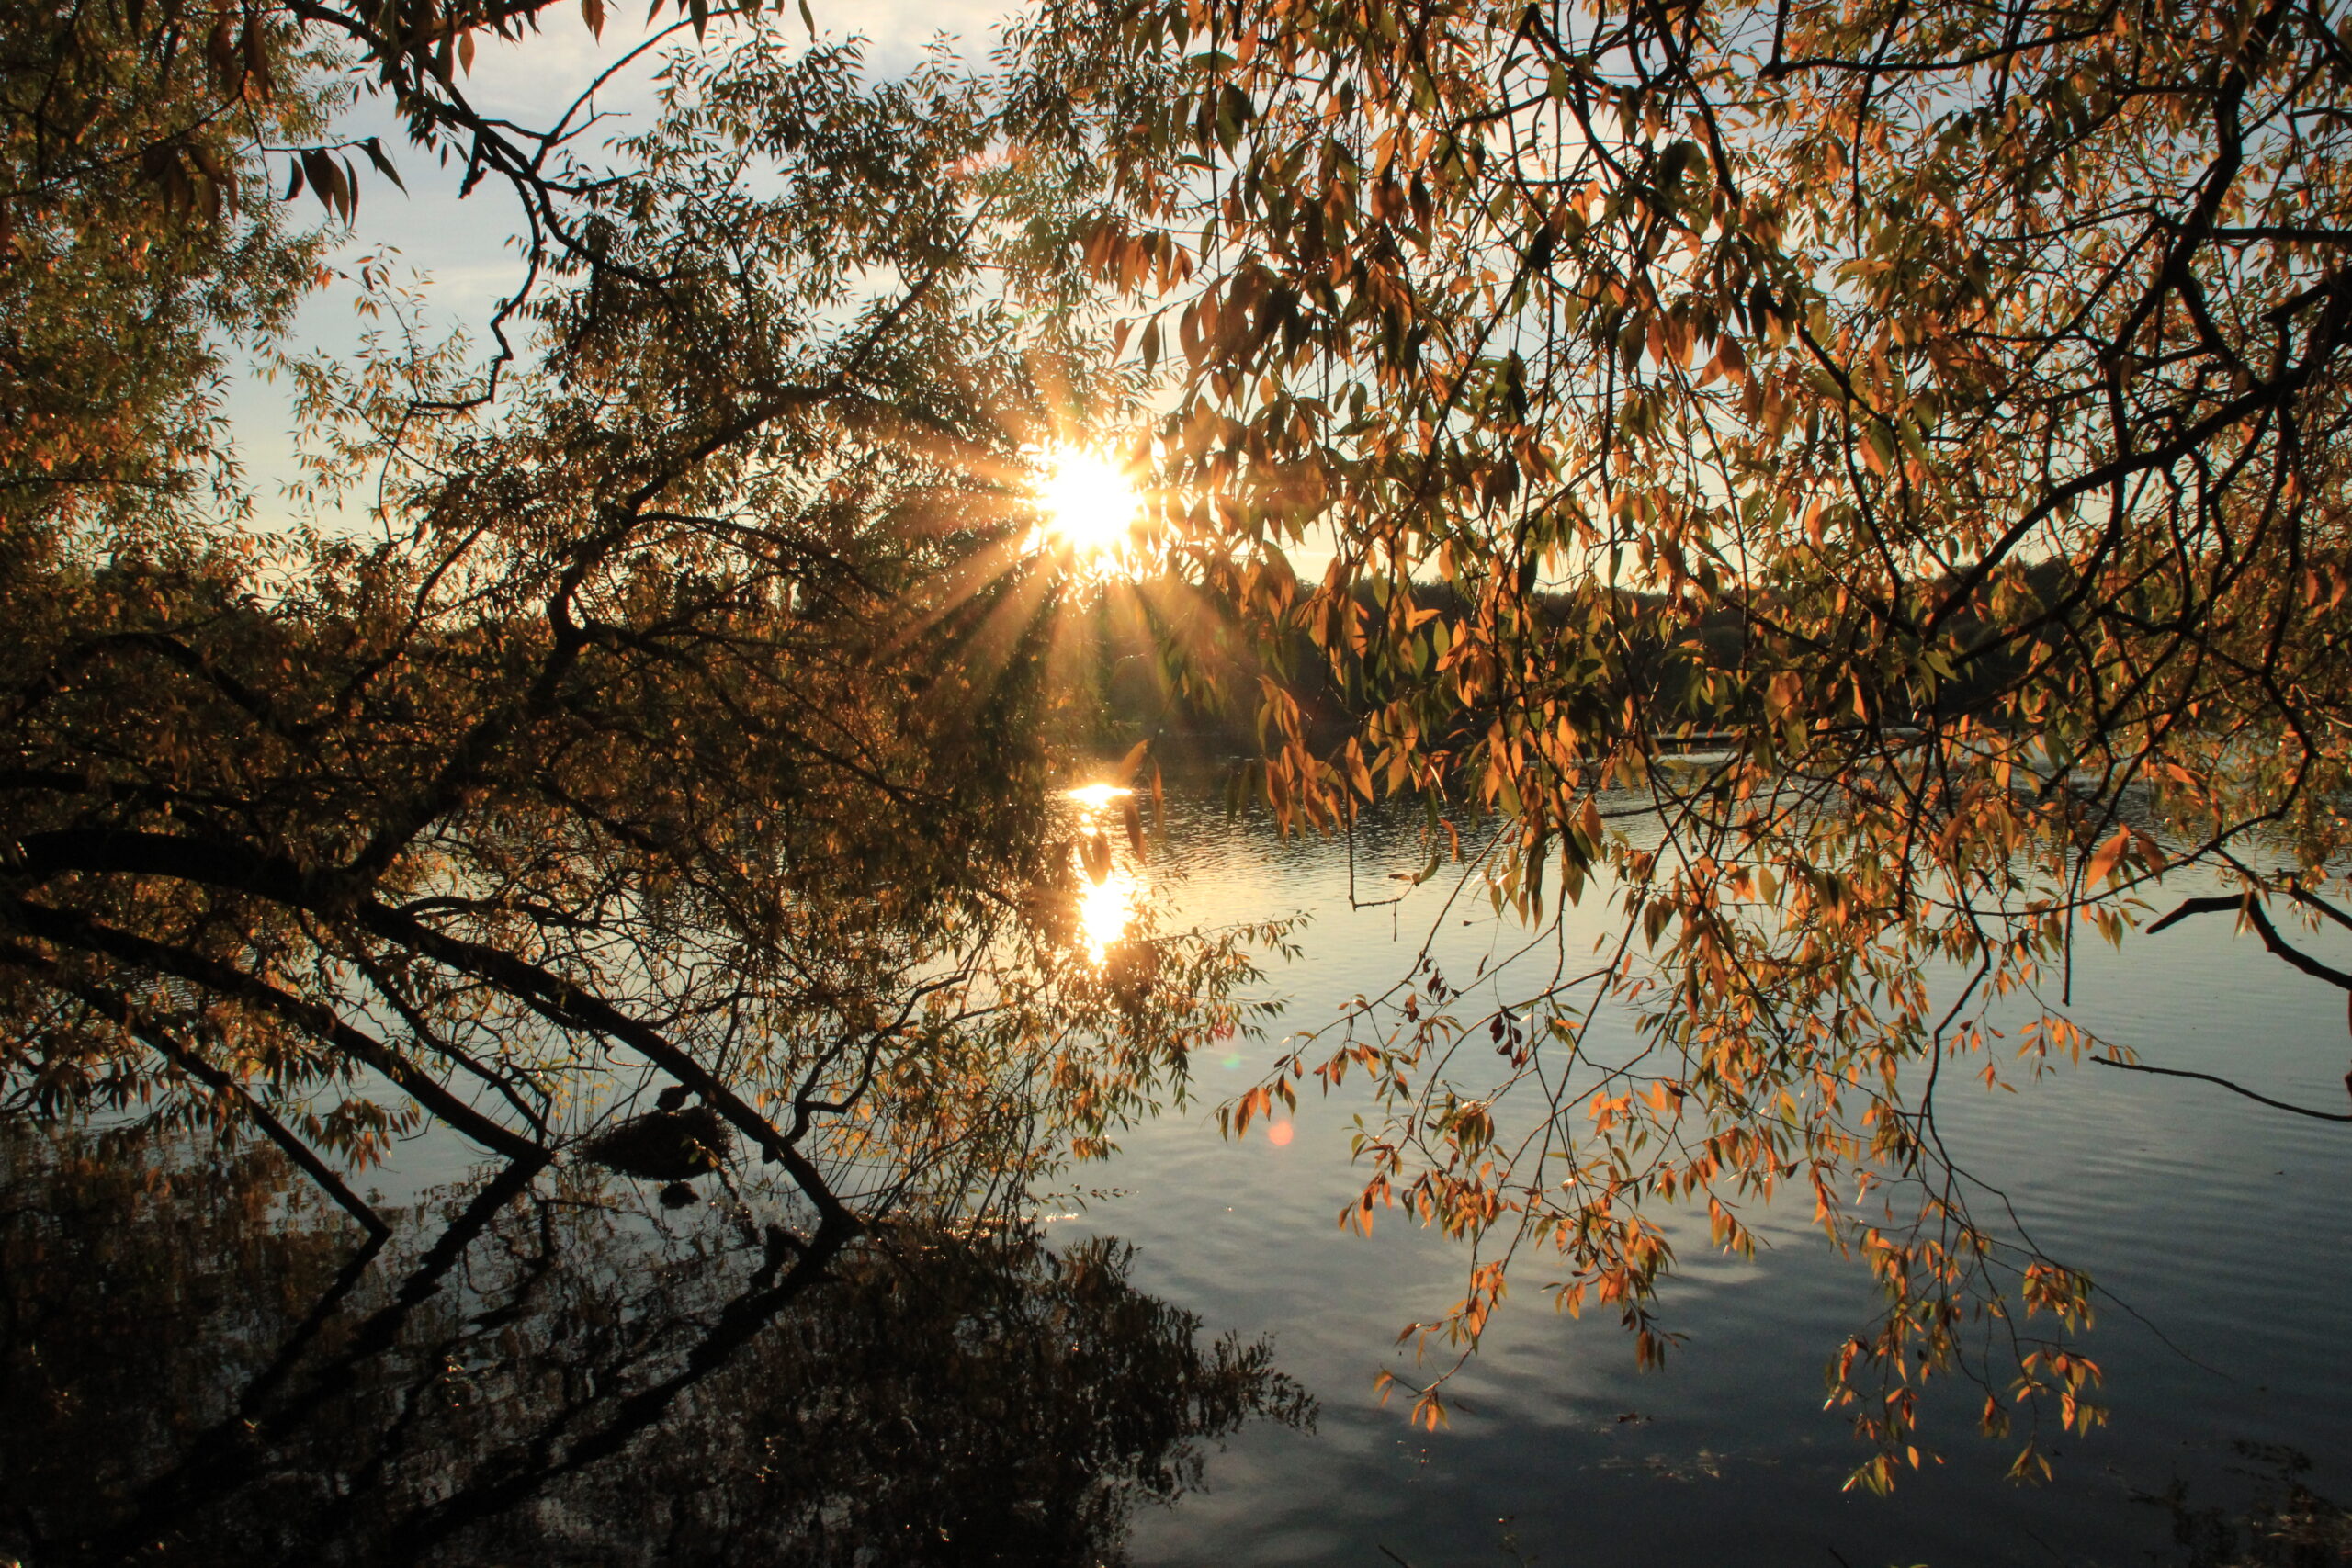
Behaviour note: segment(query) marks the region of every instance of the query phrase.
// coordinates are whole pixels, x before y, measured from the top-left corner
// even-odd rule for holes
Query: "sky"
[[[516,226],[512,194],[492,180],[460,201],[458,167],[442,168],[410,145],[381,101],[363,97],[340,130],[344,136],[376,134],[400,170],[407,193],[361,164],[359,205],[349,238],[339,245],[331,264],[347,272],[364,256],[391,254],[395,276],[422,275],[439,327],[463,326],[477,339],[500,301],[520,283],[525,268],[510,240]],[[569,6],[548,11],[544,30],[515,44],[484,38],[462,85],[476,107],[526,126],[549,125],[602,71],[653,30],[628,0],[614,0],[600,40]],[[1012,0],[865,0],[854,6],[809,0],[820,38],[866,39],[870,70],[881,77],[905,73],[939,39],[976,64],[984,61],[1000,23],[1018,10]],[[234,367],[225,403],[244,458],[258,522],[266,527],[299,520],[282,492],[297,471],[288,390],[247,364]],[[354,311],[356,286],[341,280],[307,301],[293,334],[295,347],[340,355],[356,351],[369,325]],[[650,101],[647,62],[598,95],[610,135],[639,127]],[[675,8],[667,7],[654,28],[676,19]],[[320,212],[305,194],[309,218]]]

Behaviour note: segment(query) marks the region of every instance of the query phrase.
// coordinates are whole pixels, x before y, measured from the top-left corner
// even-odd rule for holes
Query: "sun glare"
[[[1084,558],[1113,554],[1125,548],[1142,502],[1130,474],[1102,453],[1067,447],[1048,454],[1046,470],[1037,488],[1045,538]]]

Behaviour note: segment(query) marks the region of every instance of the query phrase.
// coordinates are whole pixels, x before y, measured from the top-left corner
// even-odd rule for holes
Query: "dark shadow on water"
[[[1095,1240],[1057,1252],[1033,1229],[900,1228],[812,1256],[713,1204],[662,1217],[636,1188],[576,1170],[512,1169],[404,1217],[388,1240],[368,1244],[287,1179],[276,1158],[18,1136],[0,1140],[0,1550],[34,1568],[82,1563],[1053,1564],[1117,1562],[1132,1512],[1198,1485],[1203,1448],[1256,1418],[1307,1425],[1313,1404],[1255,1343],[1202,1340],[1197,1318],[1132,1287],[1124,1247]]]
[[[2182,1568],[2328,1568],[2352,1562],[2352,1512],[2312,1491],[2303,1479],[2312,1467],[2309,1458],[2290,1447],[2243,1441],[2233,1445],[2243,1461],[2234,1473],[2251,1497],[2242,1502],[2215,1504],[2191,1495],[2191,1488],[2177,1479],[2165,1494],[2143,1499],[2168,1510]]]

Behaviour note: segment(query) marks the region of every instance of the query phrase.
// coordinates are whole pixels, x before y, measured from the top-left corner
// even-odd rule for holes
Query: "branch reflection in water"
[[[222,1156],[194,1143],[13,1134],[0,1147],[0,1551],[33,1563],[757,1563],[1114,1562],[1135,1507],[1170,1501],[1199,1483],[1201,1447],[1257,1418],[1311,1425],[1312,1401],[1272,1366],[1266,1344],[1201,1339],[1198,1319],[1133,1287],[1125,1248],[1100,1240],[1055,1252],[1034,1226],[894,1226],[818,1255],[753,1224],[752,1207],[729,1201],[667,1216],[589,1166],[525,1167],[438,1195],[366,1246],[267,1150]]]

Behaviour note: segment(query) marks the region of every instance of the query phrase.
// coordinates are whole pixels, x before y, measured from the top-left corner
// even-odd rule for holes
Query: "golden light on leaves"
[[[1035,489],[1041,513],[1040,541],[1044,546],[1069,550],[1084,561],[1099,565],[1127,551],[1132,542],[1132,530],[1141,513],[1142,498],[1130,472],[1102,452],[1076,447],[1057,447],[1046,453],[1045,470]]]

